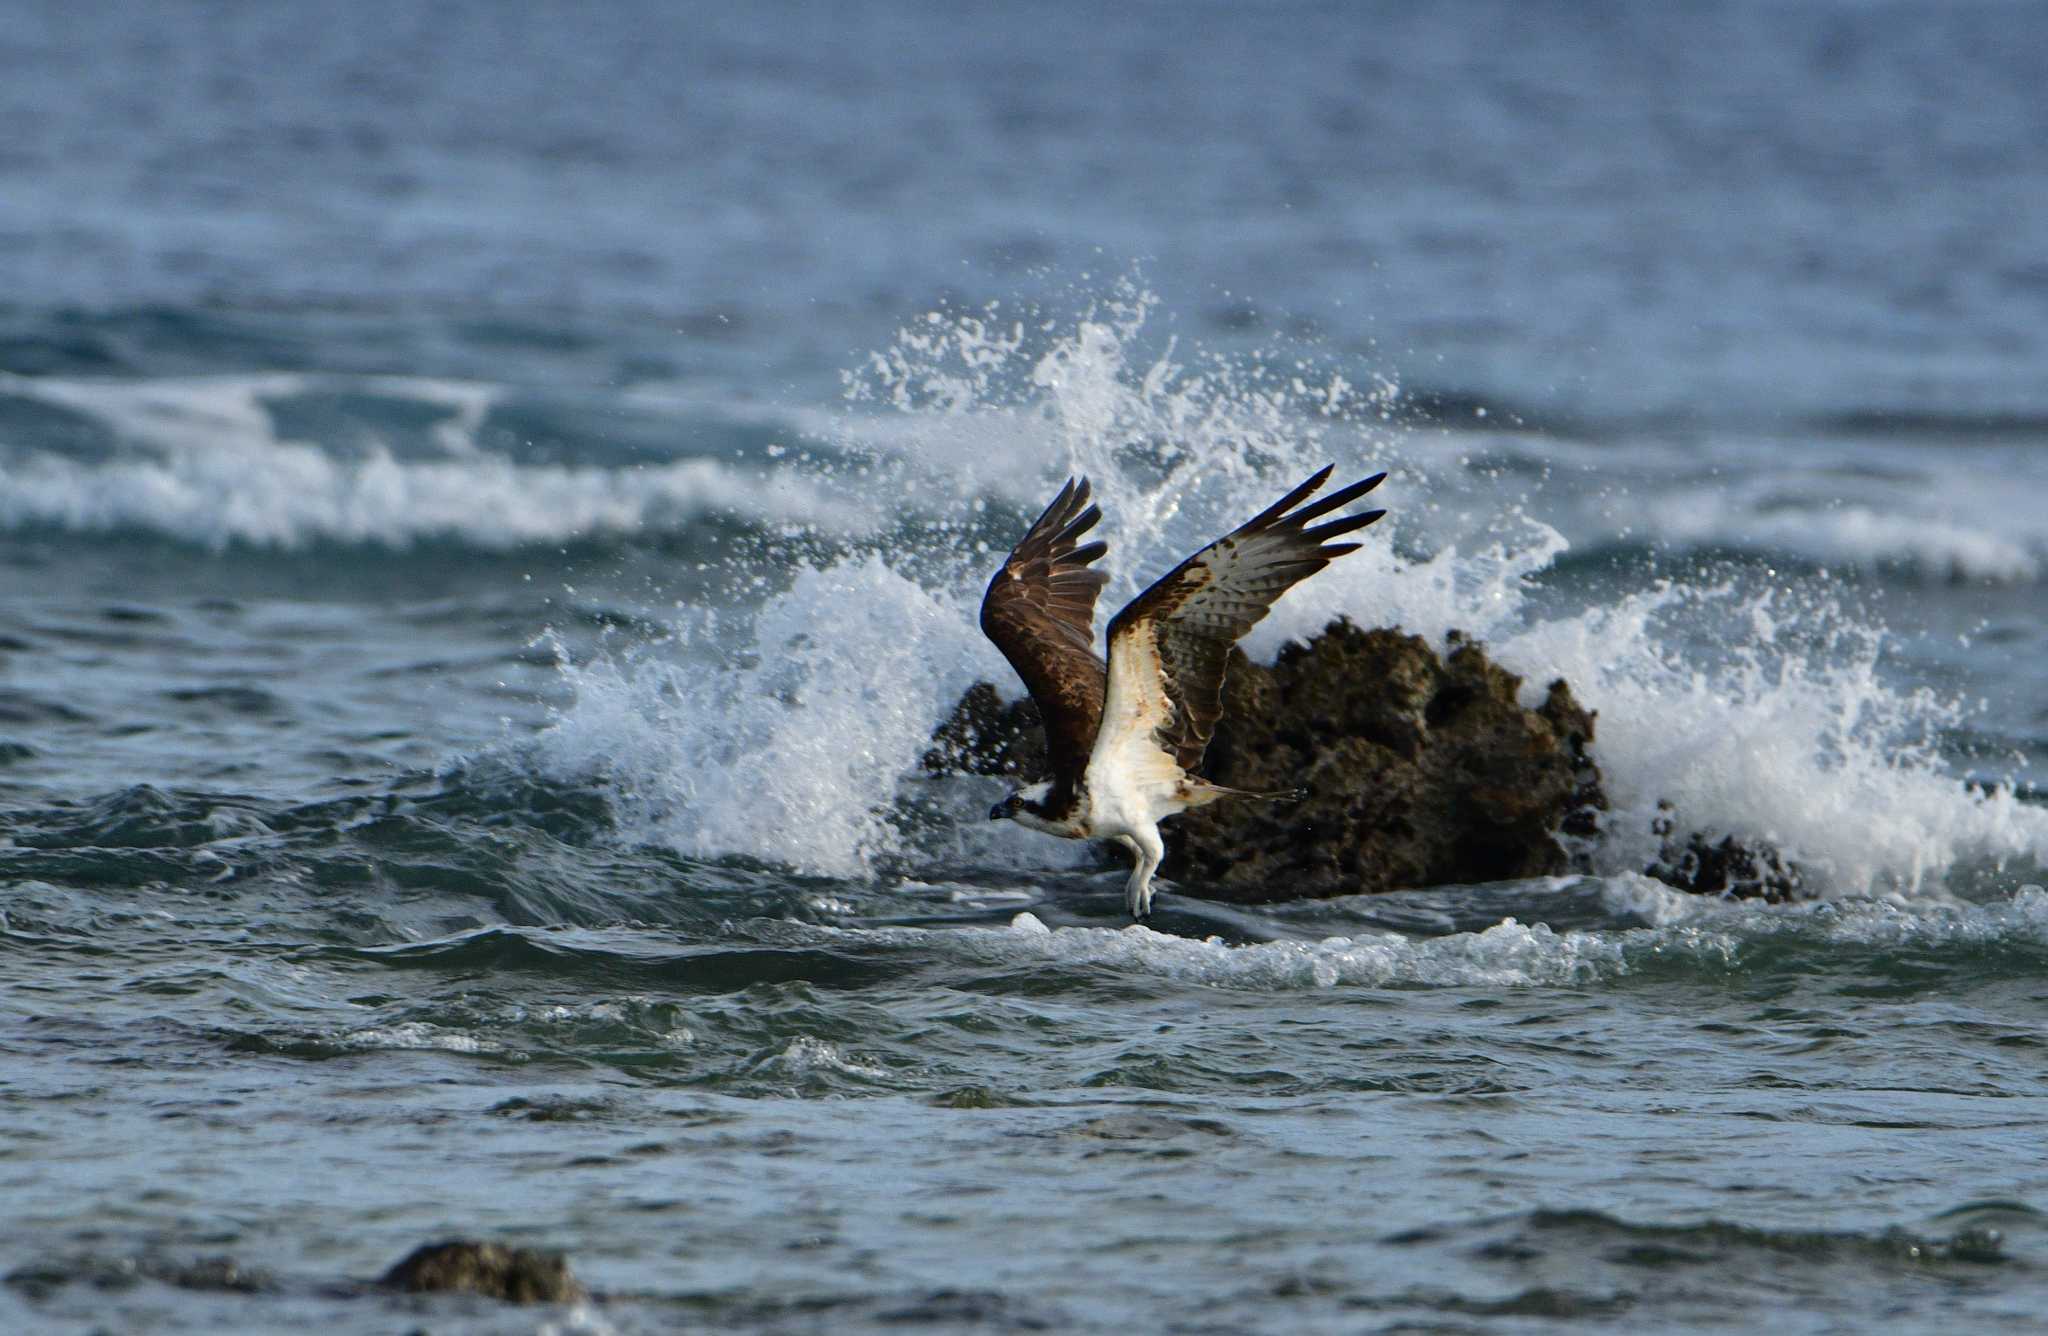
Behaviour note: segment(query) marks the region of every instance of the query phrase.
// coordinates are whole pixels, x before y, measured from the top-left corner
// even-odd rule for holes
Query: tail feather
[[[1269,791],[1254,791],[1231,788],[1196,779],[1188,784],[1185,799],[1190,807],[1202,806],[1227,798],[1287,802],[1300,802],[1309,795],[1303,787]]]

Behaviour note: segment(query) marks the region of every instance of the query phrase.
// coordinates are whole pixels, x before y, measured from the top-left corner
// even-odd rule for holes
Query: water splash
[[[919,850],[891,816],[898,781],[914,773],[928,734],[971,680],[1018,688],[976,629],[974,611],[989,567],[1065,475],[1090,475],[1105,513],[1106,614],[1184,556],[1328,461],[1344,475],[1390,470],[1379,497],[1391,512],[1360,551],[1290,594],[1246,644],[1262,658],[1340,615],[1441,640],[1454,627],[1489,641],[1534,694],[1561,675],[1599,715],[1597,751],[1613,801],[1603,858],[1609,871],[1639,869],[1656,855],[1659,804],[1672,803],[1685,827],[1772,844],[1802,863],[1821,891],[1924,893],[1964,862],[2048,862],[2048,811],[1966,786],[1945,767],[1934,737],[1961,716],[1953,702],[1887,682],[1883,633],[1858,622],[1821,583],[1800,599],[1775,586],[1651,583],[1578,609],[1537,608],[1531,593],[1569,544],[1510,477],[1486,493],[1436,436],[1399,434],[1387,421],[1391,384],[1360,392],[1328,365],[1290,351],[1222,357],[1156,334],[1157,301],[1127,283],[1068,322],[997,308],[927,315],[847,378],[850,412],[833,430],[838,484],[901,499],[904,518],[864,539],[865,555],[807,568],[752,618],[726,609],[688,660],[671,648],[566,669],[578,696],[545,744],[553,762],[605,768],[629,830],[698,854],[737,853],[806,870],[853,876]],[[1042,868],[1065,859],[986,841],[975,848]],[[935,518],[954,495],[963,519]]]
[[[822,875],[861,876],[904,846],[889,809],[897,777],[913,769],[948,707],[972,681],[995,672],[994,652],[958,629],[973,624],[973,609],[948,593],[928,591],[873,555],[800,572],[790,588],[770,599],[742,632],[728,640],[723,620],[713,612],[661,644],[563,667],[577,697],[540,742],[545,765],[604,778],[620,825],[632,836],[698,856],[744,855]]]
[[[1884,680],[1885,636],[1826,602],[1797,607],[1770,591],[1745,593],[1728,586],[1697,587],[1667,582],[1572,616],[1534,623],[1500,643],[1500,658],[1538,681],[1561,675],[1599,712],[1596,749],[1611,800],[1599,862],[1610,872],[1643,867],[1658,854],[1660,805],[1668,804],[1681,827],[1775,847],[1803,867],[1815,891],[1913,894],[1937,887],[1949,870],[1966,861],[2039,860],[2048,849],[2048,810],[2020,805],[2009,788],[1968,788],[1948,770],[1937,745],[1938,732],[1963,718],[1963,707],[1926,688],[1902,690]]]

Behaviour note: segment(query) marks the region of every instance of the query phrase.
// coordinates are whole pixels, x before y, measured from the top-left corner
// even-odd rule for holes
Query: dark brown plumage
[[[1107,665],[1094,649],[1093,612],[1107,574],[1088,567],[1108,550],[1101,540],[1081,546],[1078,540],[1101,519],[1099,508],[1089,504],[1090,486],[1086,478],[1068,483],[1022,539],[989,583],[980,614],[981,628],[1022,678],[1044,722],[1055,787],[1049,807],[1067,808],[1088,764],[1103,708]]]
[[[1333,469],[1328,465],[1262,513],[1181,563],[1118,613],[1107,634],[1112,656],[1122,641],[1133,653],[1156,653],[1172,714],[1157,729],[1158,742],[1184,770],[1194,771],[1221,714],[1223,671],[1230,647],[1261,619],[1285,591],[1359,545],[1327,541],[1371,524],[1385,513],[1376,510],[1309,527],[1309,523],[1372,491],[1387,475],[1377,474],[1288,513],[1323,485]],[[1086,479],[1069,480],[992,578],[981,609],[981,626],[1023,679],[1045,723],[1055,790],[1048,807],[1064,809],[1082,780],[1101,723],[1107,666],[1094,649],[1092,612],[1107,575],[1089,568],[1108,549],[1104,541],[1078,542],[1101,518]]]

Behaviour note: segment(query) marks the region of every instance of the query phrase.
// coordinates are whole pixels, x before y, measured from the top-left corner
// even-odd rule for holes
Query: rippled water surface
[[[2003,5],[1631,7],[1053,6],[1031,25],[919,3],[753,12],[296,4],[121,11],[21,4],[0,33],[0,929],[0,1325],[10,1330],[1092,1331],[2035,1330],[2048,1303],[2048,478],[2040,19]],[[1068,473],[1097,483],[1113,605],[1324,462],[1391,473],[1368,547],[1294,592],[1247,643],[1262,658],[1335,618],[1478,638],[1534,692],[1561,675],[1593,710],[1609,809],[1583,875],[1247,909],[1168,885],[1149,925],[1125,922],[1119,858],[981,819],[1004,785],[920,768],[932,731],[973,681],[1014,682],[973,618],[990,565]],[[562,1250],[594,1298],[536,1309],[379,1291],[375,1277],[418,1244],[460,1235]],[[1773,907],[1688,897],[1644,876],[1664,822],[1781,849],[1813,898]]]

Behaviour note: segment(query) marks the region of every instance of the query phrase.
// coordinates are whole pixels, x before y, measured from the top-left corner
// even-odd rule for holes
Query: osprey
[[[1135,920],[1150,914],[1152,879],[1165,852],[1157,825],[1163,818],[1225,798],[1291,799],[1297,792],[1256,793],[1214,785],[1194,774],[1222,711],[1222,688],[1228,651],[1288,589],[1361,545],[1326,541],[1372,524],[1386,512],[1376,510],[1309,525],[1377,487],[1384,472],[1302,505],[1329,478],[1328,465],[1271,507],[1183,562],[1122,609],[1108,625],[1108,663],[1094,652],[1093,608],[1107,575],[1088,567],[1108,550],[1105,542],[1078,543],[1101,518],[1085,478],[1067,483],[993,576],[981,605],[980,626],[1022,678],[1044,721],[1052,778],[1014,792],[989,815],[1067,839],[1113,839],[1135,854],[1126,903]]]

